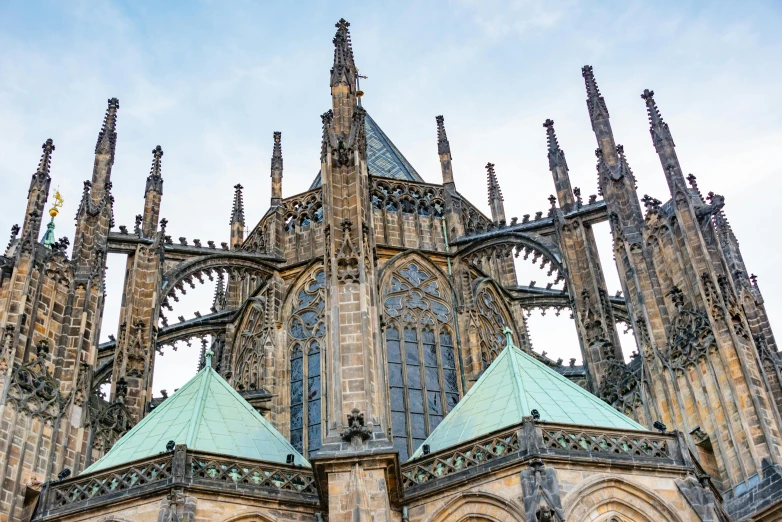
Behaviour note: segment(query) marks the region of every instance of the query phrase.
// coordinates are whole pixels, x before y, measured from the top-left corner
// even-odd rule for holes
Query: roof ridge
[[[209,388],[211,372],[214,369],[207,363],[204,368],[200,371],[204,373],[201,379],[201,383],[196,405],[191,416],[188,429],[188,433],[186,439],[186,443],[187,447],[193,447],[200,427],[200,421],[202,417],[205,406],[205,398]]]

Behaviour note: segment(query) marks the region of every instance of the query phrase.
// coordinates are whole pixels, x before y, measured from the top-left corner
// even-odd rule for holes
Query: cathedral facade
[[[702,192],[680,166],[671,132],[649,90],[644,91],[652,141],[670,190],[664,201],[639,195],[624,149],[616,143],[607,108],[590,65],[583,68],[588,113],[597,142],[598,195],[584,200],[570,182],[567,163],[550,119],[543,126],[555,191],[548,212],[508,219],[493,164],[486,164],[491,216],[484,215],[457,189],[444,117],[434,120],[443,183],[426,183],[362,106],[348,23],[339,20],[330,77],[332,107],[322,115],[320,170],[308,192],[283,198],[282,136],[272,136],[270,208],[255,226],[245,223],[242,185],[236,185],[226,243],[170,238],[160,212],[163,191],[162,148],[156,146],[144,193],[144,207],[132,230],[114,224],[111,175],[118,129],[119,100],[110,98],[96,146],[92,179],[84,183],[74,240],[53,238],[53,223],[40,241],[55,147],[49,139],[30,186],[23,226],[15,227],[0,268],[0,521],[255,521],[297,520],[426,522],[493,521],[675,522],[782,519],[782,364],[756,279],[747,270],[720,195]],[[569,309],[576,325],[584,365],[555,361],[532,351],[524,312],[535,308]],[[203,338],[199,373],[171,397],[152,398],[155,353],[164,345]],[[99,344],[107,253],[127,255],[119,328],[111,341]],[[207,279],[216,287],[211,313],[174,321],[164,315],[183,292]],[[609,221],[622,294],[608,295],[592,225]],[[513,257],[521,255],[539,263],[563,288],[519,285]],[[621,353],[616,323],[630,324],[640,352],[628,364]]]

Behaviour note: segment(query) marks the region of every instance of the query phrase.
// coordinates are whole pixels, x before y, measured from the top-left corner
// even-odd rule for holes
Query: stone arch
[[[520,508],[507,499],[487,493],[477,493],[465,492],[457,495],[436,512],[428,522],[456,522],[482,520],[487,520],[493,522],[524,522],[524,517]]]
[[[208,275],[216,271],[224,271],[256,274],[268,278],[274,273],[274,267],[270,261],[256,255],[234,252],[224,252],[195,258],[178,264],[167,271],[164,275],[159,301],[162,302],[175,288],[182,289],[185,282],[189,282],[194,277],[200,280],[204,274]]]
[[[466,245],[459,250],[459,256],[472,265],[472,259],[480,255],[483,250],[510,248],[518,254],[522,251],[532,253],[535,259],[542,258],[542,268],[550,264],[550,270],[558,272],[558,279],[563,278],[565,273],[558,247],[553,244],[547,244],[537,238],[522,232],[498,232],[485,239],[479,240]]]
[[[266,515],[260,512],[251,512],[226,518],[223,522],[273,522],[273,519]]]
[[[587,481],[568,493],[563,502],[566,522],[609,522],[612,516],[623,522],[682,522],[682,518],[657,494],[641,486],[621,478],[605,475],[599,475]]]

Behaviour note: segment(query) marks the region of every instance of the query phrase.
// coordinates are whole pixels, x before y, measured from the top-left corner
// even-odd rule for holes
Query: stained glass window
[[[322,394],[322,366],[321,349],[325,328],[323,320],[325,272],[320,268],[302,286],[296,295],[288,324],[288,331],[291,341],[289,346],[290,366],[290,429],[291,444],[302,454],[311,455],[321,448],[322,420],[323,416],[321,400]]]
[[[453,332],[452,306],[438,279],[416,263],[407,263],[392,273],[390,282],[384,294],[384,311],[388,319],[385,334],[388,365],[391,409],[391,423],[394,446],[400,453],[400,458],[403,462],[418,447],[460,399]]]

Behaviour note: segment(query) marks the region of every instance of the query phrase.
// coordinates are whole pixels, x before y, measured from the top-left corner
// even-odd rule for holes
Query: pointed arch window
[[[460,398],[456,361],[452,307],[442,289],[444,285],[431,273],[422,269],[418,263],[407,263],[392,273],[390,283],[384,293],[384,310],[388,320],[385,332],[392,417],[391,421],[394,447],[399,450],[401,461],[406,460],[442,420],[446,413],[456,405]]]
[[[296,295],[288,322],[290,369],[290,430],[291,444],[302,454],[311,455],[320,449],[322,437],[322,384],[321,380],[322,360],[321,353],[325,330],[323,313],[325,302],[324,296],[325,272],[319,268],[302,286]]]

